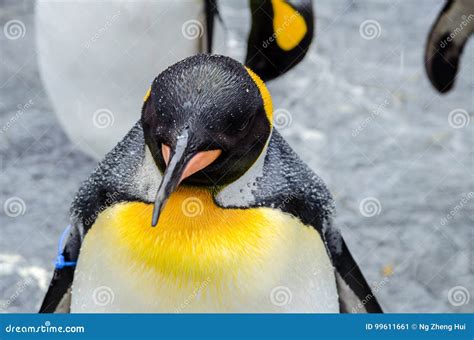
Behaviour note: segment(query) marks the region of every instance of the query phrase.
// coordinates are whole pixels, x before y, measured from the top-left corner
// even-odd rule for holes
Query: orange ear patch
[[[150,97],[151,93],[151,85],[150,87],[147,91],[144,97],[144,102],[146,102],[146,100]]]
[[[245,67],[247,71],[259,90],[260,94],[262,98],[266,115],[270,123],[271,124],[272,124],[273,114],[272,99],[269,91],[262,79],[249,68]]]

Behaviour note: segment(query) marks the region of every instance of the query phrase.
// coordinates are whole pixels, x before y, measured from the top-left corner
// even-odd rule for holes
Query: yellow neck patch
[[[211,279],[219,280],[230,275],[245,275],[246,270],[256,271],[255,267],[274,258],[285,242],[286,233],[292,230],[293,217],[268,208],[248,209],[222,209],[214,203],[211,192],[205,189],[181,186],[171,195],[161,215],[157,226],[151,228],[152,204],[138,202],[118,203],[101,213],[86,237],[100,239],[104,249],[112,249],[125,258],[119,261],[127,266],[133,263],[137,266],[142,266],[163,277],[178,282],[201,282]]]
[[[96,221],[84,238],[74,280],[72,305],[75,312],[152,312],[156,313],[185,312],[214,312],[311,312],[318,311],[335,312],[339,310],[334,274],[324,243],[316,229],[302,224],[300,220],[276,208],[223,209],[215,205],[209,190],[181,186],[171,196],[160,217],[158,225],[153,229],[150,225],[153,205],[139,202],[124,202],[116,204],[100,213]],[[275,287],[284,286],[293,293],[292,303],[282,309],[273,302]],[[116,299],[110,304],[99,306],[95,300],[95,292],[99,286],[105,286],[114,293]],[[329,288],[316,289],[322,282]],[[334,307],[329,309],[327,302]]]
[[[274,14],[273,27],[277,43],[282,50],[287,51],[294,49],[302,40],[307,32],[307,26],[305,21],[301,14],[297,11],[284,0],[271,0]]]
[[[145,95],[143,100],[145,103],[150,96],[151,94],[151,86],[150,86]]]
[[[270,127],[272,125],[273,117],[273,112],[272,101],[270,93],[267,88],[265,84],[260,77],[249,68],[245,67],[247,71],[259,90],[260,94],[262,98],[266,115],[270,123]]]

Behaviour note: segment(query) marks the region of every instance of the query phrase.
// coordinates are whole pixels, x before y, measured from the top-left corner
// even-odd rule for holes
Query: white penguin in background
[[[37,46],[40,70],[45,87],[62,126],[72,141],[88,154],[96,158],[100,158],[115,145],[134,123],[139,115],[137,110],[150,83],[150,74],[157,74],[173,63],[190,55],[206,51],[204,1],[144,1],[132,2],[128,1],[98,2],[55,2],[39,0],[36,7]]]

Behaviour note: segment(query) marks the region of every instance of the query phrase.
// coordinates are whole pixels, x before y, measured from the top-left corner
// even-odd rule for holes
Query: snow
[[[412,2],[354,1],[317,0],[315,4],[316,20],[316,36],[309,54],[303,62],[283,77],[269,84],[276,109],[287,110],[290,119],[279,130],[298,153],[327,183],[335,198],[338,215],[335,220],[367,279],[378,287],[376,294],[386,312],[474,312],[473,302],[458,306],[449,302],[448,295],[453,287],[462,286],[474,295],[473,248],[473,193],[474,97],[474,38],[465,48],[460,71],[455,87],[448,95],[438,95],[429,84],[423,68],[424,44],[431,25],[443,3],[428,0]],[[48,101],[38,73],[34,40],[33,9],[31,2],[7,0],[0,9],[0,24],[2,28],[8,20],[19,19],[26,25],[25,37],[9,41],[1,29],[0,38],[0,312],[34,312],[39,307],[52,271],[58,238],[68,222],[68,207],[80,184],[95,167],[95,161],[83,154],[63,133]],[[243,59],[249,14],[235,2],[222,1],[222,15],[230,31],[227,38],[230,56]],[[454,128],[448,122],[449,113],[459,109],[469,113],[471,123],[461,128]],[[375,20],[380,26],[380,34],[368,41],[361,36],[360,25],[367,20]],[[12,197],[19,198],[19,211],[9,211],[3,206]],[[360,208],[362,201],[370,197],[376,211]]]

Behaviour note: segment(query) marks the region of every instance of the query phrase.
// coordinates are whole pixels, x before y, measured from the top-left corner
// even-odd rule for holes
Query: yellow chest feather
[[[319,280],[333,280],[332,268],[319,234],[312,228],[304,225],[295,218],[278,210],[267,208],[239,209],[224,209],[216,205],[209,191],[193,188],[182,187],[172,194],[161,215],[157,227],[151,227],[152,204],[136,202],[119,203],[102,212],[85,238],[81,251],[73,289],[73,304],[78,311],[92,311],[98,309],[89,298],[97,287],[108,286],[114,291],[116,300],[112,309],[99,308],[100,311],[158,311],[173,312],[184,301],[191,300],[184,311],[246,311],[269,310],[267,304],[274,308],[269,299],[271,290],[280,285],[300,291],[302,303],[306,303],[310,294],[303,292]],[[323,277],[315,277],[314,273],[322,270],[328,273]]]
[[[182,188],[172,194],[160,217],[157,227],[151,227],[151,216],[154,205],[138,202],[117,204],[101,215],[94,226],[95,231],[101,229],[103,234],[107,234],[113,246],[122,250],[134,262],[141,263],[163,275],[187,280],[200,281],[209,277],[218,277],[237,268],[257,265],[273,254],[283,237],[281,228],[274,228],[270,226],[282,224],[282,215],[273,213],[271,209],[222,209],[215,204],[210,192],[203,190]]]

